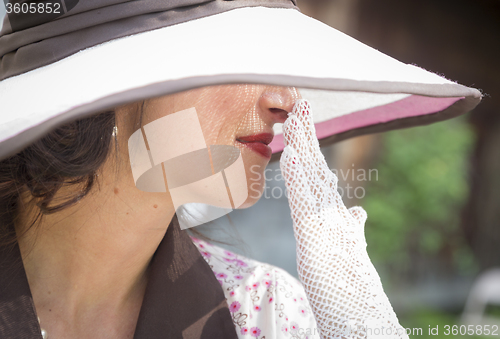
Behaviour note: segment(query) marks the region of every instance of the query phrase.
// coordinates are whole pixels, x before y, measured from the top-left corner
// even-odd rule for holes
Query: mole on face
[[[155,205],[152,206],[156,209],[158,206],[156,203]]]
[[[114,193],[117,194],[119,193],[119,189],[118,188],[114,188]]]

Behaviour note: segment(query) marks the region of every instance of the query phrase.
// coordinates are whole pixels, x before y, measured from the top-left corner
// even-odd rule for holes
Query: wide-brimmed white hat
[[[303,97],[309,100],[313,109],[318,137],[325,143],[363,134],[431,123],[466,113],[475,107],[481,99],[481,93],[415,66],[402,63],[300,12],[294,0],[247,0],[225,1],[220,0],[122,1],[88,1],[66,0],[57,13],[37,13],[24,12],[23,5],[6,16],[0,38],[0,159],[16,153],[58,125],[127,103],[204,86],[233,83],[255,83],[298,87]],[[280,126],[275,126],[276,137],[271,145],[275,153],[284,148]]]

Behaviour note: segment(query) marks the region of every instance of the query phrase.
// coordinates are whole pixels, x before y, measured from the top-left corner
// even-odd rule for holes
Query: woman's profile
[[[293,0],[155,2],[145,1],[123,1],[67,2],[57,16],[50,5],[40,2],[33,9],[10,1],[0,40],[0,338],[363,338],[406,338],[365,249],[364,226],[367,216],[361,207],[346,209],[337,191],[337,177],[328,169],[319,145],[358,135],[423,124],[450,118],[471,110],[481,99],[480,91],[460,85],[412,65],[405,65],[301,13]],[[279,268],[231,253],[196,235],[189,236],[189,211],[197,210],[204,222],[257,203],[264,189],[264,170],[280,153],[297,244],[297,264],[300,281]]]

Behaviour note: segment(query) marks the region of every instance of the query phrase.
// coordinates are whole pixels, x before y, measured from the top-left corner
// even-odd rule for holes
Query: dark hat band
[[[55,62],[86,48],[118,38],[173,25],[243,7],[261,6],[275,8],[297,8],[295,0],[172,0],[168,1],[148,0],[129,1],[59,0],[52,3],[60,3],[60,13],[30,13],[28,3],[24,1],[25,7],[17,7],[20,13],[7,13],[0,37],[0,80],[15,76]],[[37,0],[37,4],[46,3]],[[12,5],[17,0],[11,0]],[[27,9],[28,13],[22,13]]]

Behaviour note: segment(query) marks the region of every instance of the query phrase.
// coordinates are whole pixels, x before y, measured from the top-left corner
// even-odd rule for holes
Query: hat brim
[[[430,123],[468,112],[481,100],[481,94],[478,90],[460,85],[418,67],[402,63],[294,9],[247,7],[233,10],[191,21],[113,40],[84,50],[51,64],[0,82],[0,158],[14,154],[62,123],[128,103],[205,86],[233,83],[256,83],[299,87],[303,97],[311,101],[319,139],[332,141],[361,134]],[[276,137],[271,145],[275,154],[283,149],[280,124],[275,126]]]

